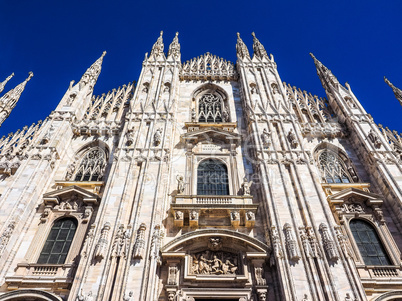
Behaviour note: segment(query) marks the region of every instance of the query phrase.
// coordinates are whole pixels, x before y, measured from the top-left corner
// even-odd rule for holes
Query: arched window
[[[199,110],[198,114],[199,118],[199,122],[221,122],[223,121],[223,117],[222,117],[224,106],[223,106],[221,97],[219,97],[219,95],[208,93],[202,96],[199,101]]]
[[[363,260],[366,265],[392,265],[387,255],[374,227],[367,222],[358,219],[354,219],[350,221],[350,228]]]
[[[69,250],[77,227],[77,223],[75,219],[68,218],[64,218],[59,220],[55,222],[48,236],[44,246],[42,250],[37,263],[42,264],[64,264]]]
[[[327,183],[351,183],[352,181],[351,177],[348,171],[344,162],[335,152],[329,150],[325,150],[319,155],[318,160],[322,175]]]
[[[197,180],[197,195],[229,195],[228,178],[227,168],[225,164],[218,160],[209,159],[201,162],[198,167]]]
[[[98,147],[93,147],[86,152],[83,157],[75,175],[75,181],[99,181],[102,179],[104,171],[106,164],[106,155],[104,150]]]

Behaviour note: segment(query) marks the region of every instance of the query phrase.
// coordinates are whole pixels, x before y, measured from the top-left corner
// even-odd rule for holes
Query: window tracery
[[[324,150],[318,157],[319,166],[321,171],[322,176],[327,183],[349,183],[353,182],[352,177],[349,172],[343,159],[334,152],[330,150]]]
[[[208,94],[205,94],[200,98],[198,107],[199,109],[199,122],[220,122],[224,121],[223,118],[222,113],[223,109],[226,110],[226,108],[224,107],[222,99],[217,95],[210,93],[206,93]]]
[[[373,226],[368,223],[360,219],[352,219],[349,224],[352,233],[361,256],[363,260],[366,265],[392,265],[391,261],[385,251],[384,247],[381,242],[377,233]]]
[[[93,147],[86,152],[83,157],[75,175],[74,181],[101,181],[106,167],[106,154],[104,150],[98,147]]]

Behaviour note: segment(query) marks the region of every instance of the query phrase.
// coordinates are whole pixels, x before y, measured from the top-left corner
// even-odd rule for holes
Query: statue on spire
[[[14,88],[9,91],[4,95],[0,98],[0,126],[5,120],[9,115],[13,109],[16,105],[22,93],[23,92],[27,82],[33,77],[33,72],[29,72],[29,74],[28,78]]]
[[[256,37],[254,32],[252,32],[253,40],[253,47],[254,55],[255,55],[261,59],[265,57],[268,58],[267,53],[264,47]]]
[[[99,59],[96,60],[87,70],[82,77],[80,81],[80,88],[85,85],[89,83],[92,88],[95,84],[101,71],[104,56],[106,55],[106,51],[104,51]]]
[[[174,58],[178,58],[180,55],[180,45],[178,39],[178,33],[177,31],[175,36],[172,42],[169,47],[168,56],[173,56]],[[162,45],[163,47],[163,44]]]
[[[335,86],[339,85],[339,81],[337,79],[329,69],[324,65],[310,52],[310,56],[313,58],[317,71],[317,73],[320,77],[321,75],[325,78],[335,87]]]
[[[7,83],[14,75],[14,73],[13,73],[7,77],[1,84],[0,82],[0,94],[4,89],[4,88]]]
[[[402,90],[396,87],[384,76],[384,79],[385,83],[386,83],[391,87],[393,91],[395,96],[402,106]]]
[[[250,58],[249,52],[247,46],[246,46],[241,38],[239,33],[237,33],[237,38],[236,51],[239,58],[244,59],[246,56],[246,58]]]
[[[162,35],[163,37],[163,30],[162,32],[161,30],[160,35],[155,43],[152,48],[150,56],[154,56],[156,58],[163,54],[164,47],[163,40]]]

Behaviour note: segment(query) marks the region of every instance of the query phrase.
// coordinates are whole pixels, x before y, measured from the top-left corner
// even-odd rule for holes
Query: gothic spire
[[[329,69],[324,65],[311,53],[310,52],[310,56],[313,58],[317,71],[317,73],[321,80],[322,82],[324,78],[325,79],[334,86],[334,87],[338,85],[339,83],[337,79]]]
[[[163,54],[164,47],[163,40],[162,35],[163,37],[163,30],[162,32],[161,30],[160,35],[155,43],[152,48],[150,56],[154,56],[156,58]]]
[[[253,40],[253,47],[254,55],[260,58],[261,59],[265,57],[268,58],[267,53],[264,47],[256,37],[254,32],[252,32]]]
[[[177,31],[175,36],[172,42],[169,47],[168,56],[173,56],[174,58],[178,58],[180,55],[180,45],[178,39],[178,33]]]
[[[33,77],[33,72],[29,72],[29,74],[28,78],[14,88],[9,91],[0,98],[0,126],[8,116],[17,103],[22,93],[23,92],[27,82]]]
[[[402,90],[396,87],[384,76],[384,81],[391,87],[393,91],[395,96],[402,106]]]
[[[14,73],[13,73],[5,79],[1,84],[0,82],[0,94],[4,89],[4,88],[7,83],[14,75]]]
[[[103,62],[103,58],[106,54],[106,51],[104,51],[99,59],[96,60],[87,70],[82,77],[79,83],[85,85],[89,83],[92,88],[95,84],[101,71],[102,64]]]
[[[237,41],[236,48],[237,56],[242,59],[246,58],[250,58],[249,52],[247,46],[246,46],[241,38],[239,33],[237,33]]]

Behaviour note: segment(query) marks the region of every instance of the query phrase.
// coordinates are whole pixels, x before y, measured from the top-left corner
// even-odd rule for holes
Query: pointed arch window
[[[335,152],[328,150],[324,150],[318,157],[319,164],[321,171],[323,177],[327,183],[351,183],[352,179],[348,171],[344,162]]]
[[[356,219],[352,219],[349,225],[357,246],[365,264],[368,265],[392,265],[392,264],[380,240],[376,231],[372,225],[362,220]]]
[[[202,96],[199,101],[199,110],[198,112],[199,122],[222,122],[223,120],[222,113],[222,108],[223,106],[221,97],[215,94],[209,93],[207,93]]]
[[[197,178],[197,195],[229,195],[228,174],[226,165],[222,162],[218,160],[209,159],[201,162],[198,167]]]
[[[104,150],[98,147],[93,147],[85,153],[83,157],[75,175],[75,181],[98,181],[102,180],[103,175],[106,164],[106,154]]]
[[[77,221],[72,218],[65,218],[59,220],[55,222],[48,236],[44,246],[37,262],[39,264],[64,264],[69,250],[77,228]]]

